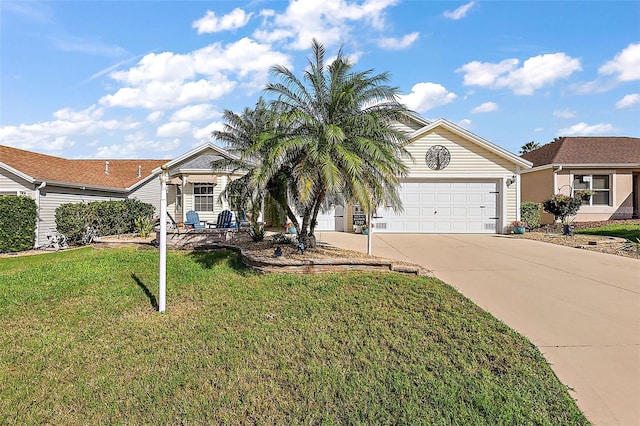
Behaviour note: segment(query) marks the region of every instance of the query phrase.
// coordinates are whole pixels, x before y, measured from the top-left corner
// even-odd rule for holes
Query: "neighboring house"
[[[159,210],[159,182],[157,174],[152,172],[167,160],[70,160],[0,145],[0,195],[24,195],[35,198],[38,210],[38,218],[36,232],[36,247],[45,244],[47,240],[46,235],[49,229],[55,229],[55,210],[59,205],[67,203],[115,200],[133,198],[152,204]]]
[[[224,172],[214,174],[209,163],[221,156],[233,157],[212,144],[206,144],[174,160],[71,160],[0,145],[0,195],[25,195],[35,198],[38,210],[38,219],[36,231],[36,247],[47,243],[47,231],[55,228],[55,209],[62,204],[71,203],[133,199],[152,204],[159,214],[160,194],[160,166],[167,163],[171,177],[168,193],[168,212],[179,221],[184,221],[187,211],[191,209],[199,210],[203,221],[216,219],[218,212],[227,207],[218,202],[217,198],[228,178],[228,173]]]
[[[396,125],[410,135],[406,147],[412,157],[403,158],[409,169],[408,177],[401,179],[400,195],[405,209],[399,213],[384,207],[378,209],[374,223],[376,233],[504,233],[512,221],[519,219],[520,191],[520,173],[529,169],[531,163],[444,119],[431,122],[415,114],[408,114],[406,120]],[[173,160],[69,160],[0,145],[0,195],[28,195],[36,200],[39,214],[36,245],[45,244],[47,230],[55,227],[55,209],[63,203],[135,198],[154,205],[159,213],[160,191],[160,166],[166,164],[169,173],[168,212],[177,222],[184,221],[188,210],[198,211],[201,221],[215,221],[219,212],[230,207],[218,197],[229,181],[241,175],[212,169],[212,162],[221,158],[238,158],[211,143],[207,143]],[[350,231],[359,218],[359,205],[333,206],[319,216],[316,231]]]
[[[522,185],[522,200],[540,202],[554,194],[574,195],[576,191],[588,189],[594,192],[590,200],[584,202],[574,221],[596,221],[613,219],[638,218],[640,194],[638,188],[638,177],[640,173],[640,138],[626,137],[563,137],[521,156],[534,164],[532,169],[524,171],[521,177]],[[553,217],[545,213],[542,218],[543,223],[552,223]]]

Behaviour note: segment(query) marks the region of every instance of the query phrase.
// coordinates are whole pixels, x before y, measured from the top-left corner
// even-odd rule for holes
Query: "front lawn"
[[[597,227],[576,229],[574,232],[580,234],[595,235],[617,237],[625,238],[634,242],[640,241],[640,223],[634,223],[626,222],[624,223],[613,223]]]
[[[68,252],[0,260],[0,424],[30,424],[354,424],[587,424],[585,419],[536,348],[532,344],[439,280],[391,274],[259,275],[244,269],[232,252],[168,253],[167,314],[156,313],[158,252],[130,249],[95,250],[87,248]]]

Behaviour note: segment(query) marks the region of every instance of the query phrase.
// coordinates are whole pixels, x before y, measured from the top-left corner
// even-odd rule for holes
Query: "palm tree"
[[[540,144],[534,141],[531,141],[522,146],[520,150],[520,155],[530,152],[539,148]]]
[[[398,194],[399,180],[408,171],[401,159],[401,155],[410,156],[404,147],[406,135],[392,125],[408,110],[397,101],[398,89],[387,85],[389,73],[373,74],[372,70],[357,72],[340,50],[335,60],[328,65],[325,60],[325,48],[316,39],[312,43],[313,54],[301,80],[285,67],[277,65],[270,70],[277,81],[268,83],[264,91],[276,97],[271,103],[273,111],[277,114],[278,122],[266,164],[256,175],[258,184],[263,185],[285,169],[290,175],[290,190],[297,202],[297,212],[302,218],[302,223],[298,228],[299,238],[308,248],[315,245],[314,233],[317,217],[326,200],[331,198],[346,201],[357,201],[367,213],[373,211],[378,203],[400,208],[401,204]]]
[[[295,215],[288,203],[287,177],[288,173],[284,168],[273,173],[271,177],[262,186],[256,177],[261,171],[268,160],[271,145],[275,140],[273,136],[276,128],[277,120],[263,99],[259,98],[254,109],[246,108],[239,114],[229,110],[224,110],[223,117],[225,124],[223,130],[212,132],[212,138],[222,142],[230,152],[238,155],[239,159],[223,159],[213,162],[212,167],[216,169],[228,169],[233,172],[240,171],[244,174],[241,178],[229,182],[220,196],[225,199],[237,210],[243,210],[251,213],[251,222],[257,230],[257,219],[266,197],[271,197],[289,217],[295,219]]]

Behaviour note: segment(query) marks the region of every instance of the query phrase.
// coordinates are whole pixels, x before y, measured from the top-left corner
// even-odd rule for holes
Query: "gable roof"
[[[209,150],[213,151],[221,157],[237,160],[239,157],[229,152],[210,142],[207,142],[176,158],[170,161],[161,163],[157,168],[152,171],[159,172],[161,164],[166,164],[167,168],[170,169],[178,165],[202,154]],[[201,170],[209,170],[213,171],[209,165],[211,159],[205,159],[197,168]]]
[[[146,180],[154,174],[155,169],[168,161],[166,160],[71,160],[0,145],[0,167],[9,171],[32,183],[42,182],[118,190],[127,190]],[[108,161],[108,173],[104,172]],[[138,178],[139,167],[141,172]]]
[[[522,155],[521,157],[532,162],[535,167],[546,165],[586,164],[590,165],[603,164],[601,165],[616,164],[620,165],[627,164],[640,164],[640,138],[626,137],[562,137],[537,149]]]
[[[445,119],[441,118],[430,123],[430,124],[415,131],[409,135],[409,143],[411,143],[423,135],[439,127],[446,129],[453,133],[482,147],[499,156],[508,160],[526,169],[532,168],[531,162],[510,152],[503,148],[496,145],[485,139]]]

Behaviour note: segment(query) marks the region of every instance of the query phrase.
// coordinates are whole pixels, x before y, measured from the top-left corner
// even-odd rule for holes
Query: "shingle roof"
[[[551,164],[640,164],[640,138],[626,137],[564,137],[523,155],[521,157],[532,162],[534,167]]]
[[[0,162],[38,181],[66,183],[94,187],[110,188],[123,190],[131,187],[140,181],[150,176],[153,170],[169,160],[71,160],[0,145]],[[109,162],[109,174],[105,173],[105,161]],[[141,177],[138,177],[138,169],[141,165]]]

